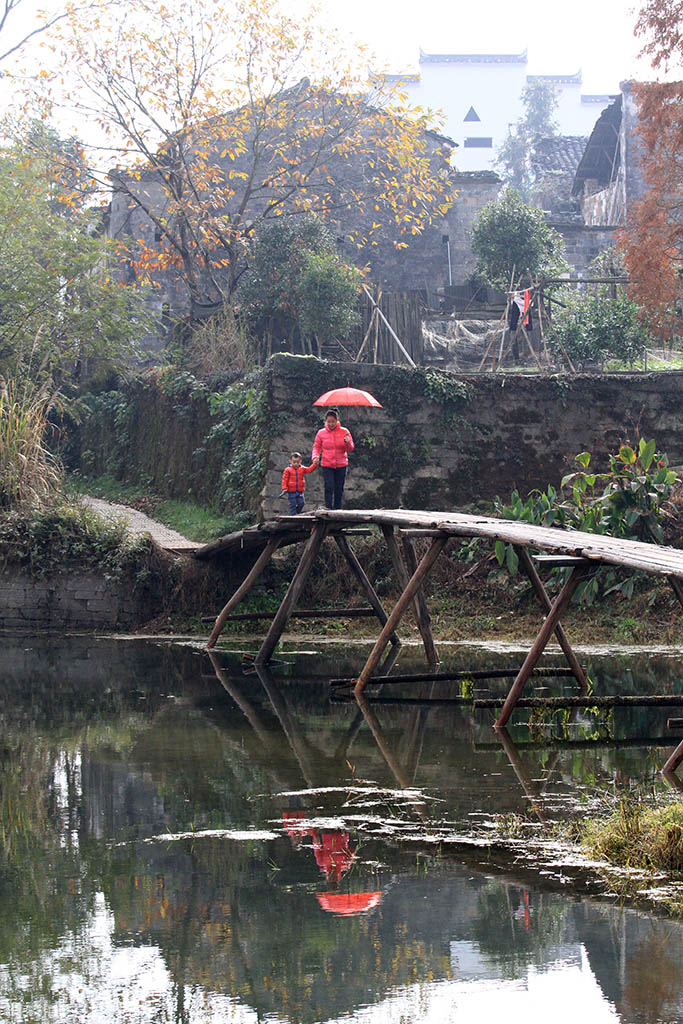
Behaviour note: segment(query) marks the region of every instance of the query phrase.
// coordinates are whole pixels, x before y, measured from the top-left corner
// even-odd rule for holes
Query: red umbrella
[[[348,387],[344,387],[331,390],[323,394],[314,402],[314,406],[366,406],[378,408],[382,408],[381,404],[368,392],[356,388]]]
[[[376,892],[350,893],[326,892],[315,894],[322,909],[337,916],[355,916],[368,913],[378,905],[383,895],[382,891]]]

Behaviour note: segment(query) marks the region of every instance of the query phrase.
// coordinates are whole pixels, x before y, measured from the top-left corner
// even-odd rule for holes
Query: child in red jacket
[[[290,465],[283,470],[281,496],[288,495],[290,515],[297,515],[303,512],[304,505],[305,475],[314,471],[319,463],[317,459],[308,467],[302,466],[302,455],[295,451],[291,456]]]

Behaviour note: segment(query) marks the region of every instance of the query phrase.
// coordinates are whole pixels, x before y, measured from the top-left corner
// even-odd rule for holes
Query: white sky
[[[654,78],[648,64],[635,59],[641,45],[632,33],[640,3],[633,0],[575,0],[563,5],[547,0],[472,0],[320,0],[319,4],[329,25],[367,45],[396,72],[416,70],[420,47],[431,53],[518,53],[528,48],[528,74],[583,73],[583,91],[591,93],[617,92],[620,81],[630,78]],[[306,7],[305,0],[284,0],[283,6],[293,11]]]
[[[434,53],[518,53],[528,49],[528,74],[571,74],[581,69],[583,93],[617,93],[620,81],[630,78],[645,80],[656,78],[647,62],[636,60],[642,42],[634,37],[633,30],[641,0],[574,0],[563,6],[548,0],[484,0],[317,0],[326,26],[340,30],[347,42],[356,39],[378,58],[369,69],[402,72],[418,70],[419,49]],[[61,10],[66,0],[22,0],[3,36],[3,42],[35,25],[36,10]],[[44,63],[49,66],[51,57],[47,49],[36,44],[23,50],[17,65],[33,73]],[[284,9],[295,16],[310,8],[310,0],[280,0]],[[13,91],[10,81],[0,82],[0,112],[9,102]],[[62,129],[87,137],[90,132],[81,125],[66,125]],[[681,77],[679,68],[667,77]]]

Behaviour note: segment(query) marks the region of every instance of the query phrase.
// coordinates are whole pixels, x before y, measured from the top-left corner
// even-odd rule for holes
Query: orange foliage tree
[[[106,3],[60,23],[57,47],[65,74],[43,78],[54,92],[60,83],[69,104],[99,129],[100,143],[91,153],[89,175],[103,186],[114,184],[115,203],[126,212],[122,222],[137,247],[133,270],[138,281],[154,283],[159,271],[174,271],[195,301],[208,304],[229,300],[244,269],[247,242],[254,231],[265,219],[308,211],[336,224],[338,232],[367,259],[380,240],[400,247],[447,211],[454,198],[443,140],[427,130],[431,112],[410,111],[376,79],[369,85],[359,66],[358,51],[323,30],[311,16],[296,21],[282,13],[275,0],[234,0],[223,4],[210,0],[138,0],[121,19],[110,20]]]
[[[638,131],[641,153],[641,165],[646,185],[643,195],[632,207],[620,239],[631,281],[629,293],[642,307],[652,330],[664,339],[683,330],[680,308],[681,290],[681,261],[683,245],[683,81],[656,83],[640,83],[633,88],[638,107]],[[667,71],[680,65],[683,57],[683,0],[645,0],[637,22],[636,33],[644,38],[642,54],[650,57],[655,68]]]

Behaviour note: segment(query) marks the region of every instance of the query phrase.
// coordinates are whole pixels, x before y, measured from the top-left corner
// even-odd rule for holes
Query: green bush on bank
[[[44,577],[73,569],[84,571],[97,569],[113,579],[128,573],[137,575],[142,571],[147,572],[151,562],[161,555],[149,537],[132,537],[125,524],[104,520],[93,510],[76,503],[63,500],[45,505],[4,511],[0,515],[0,569],[19,569],[35,577]]]

